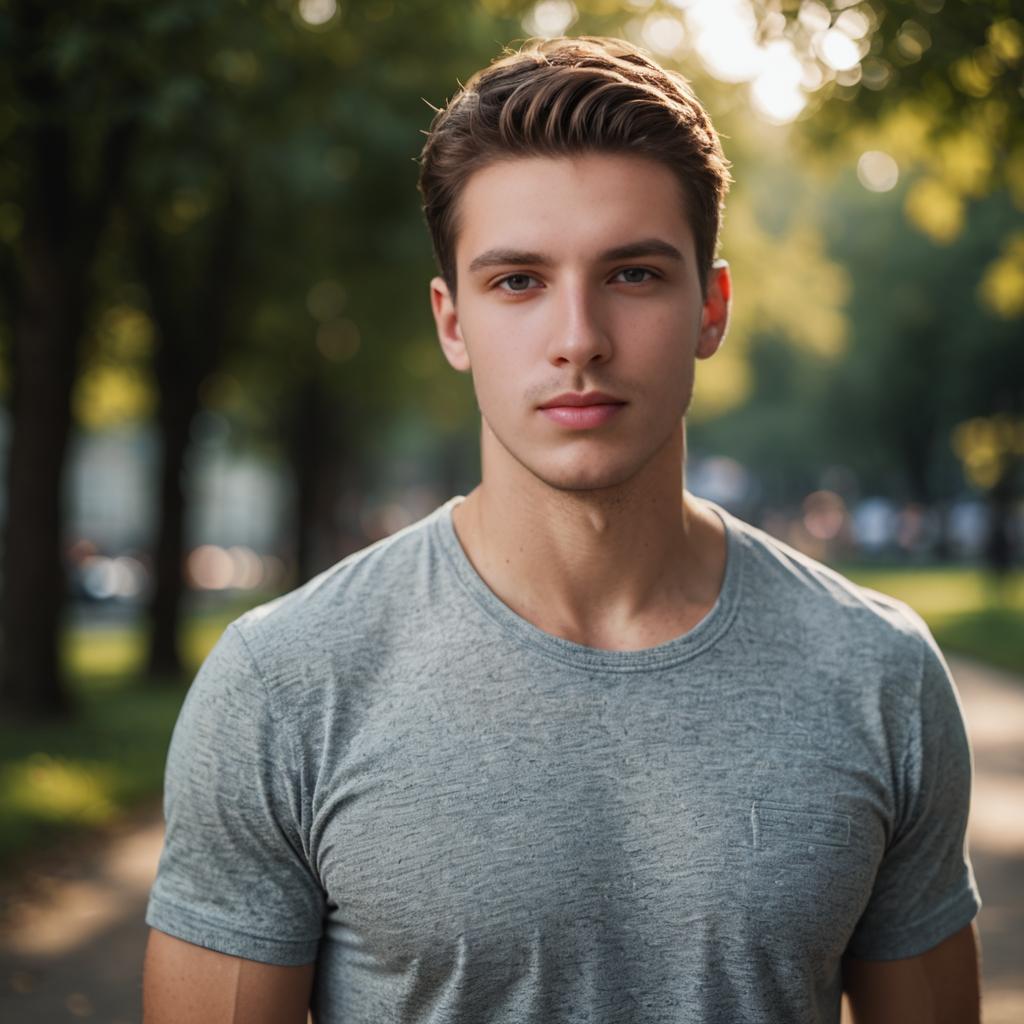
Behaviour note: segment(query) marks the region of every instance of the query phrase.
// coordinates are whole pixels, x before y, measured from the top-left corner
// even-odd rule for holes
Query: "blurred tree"
[[[1006,425],[1023,421],[1013,403],[1024,385],[1024,349],[1020,344],[1020,322],[997,314],[982,299],[987,259],[997,247],[1014,207],[1004,190],[974,204],[957,245],[944,245],[909,229],[899,215],[904,188],[881,195],[864,190],[851,171],[828,182],[803,180],[803,197],[790,214],[818,221],[828,240],[827,253],[843,267],[850,283],[848,341],[837,357],[825,359],[792,345],[780,335],[758,334],[750,348],[751,395],[743,405],[692,428],[694,446],[731,453],[756,470],[766,486],[768,503],[783,503],[822,485],[826,473],[837,464],[852,470],[859,487],[846,497],[877,493],[938,506],[962,493],[965,481],[991,497],[993,538],[1010,536],[1007,523],[1013,504],[1006,495],[1020,493],[1019,433]],[[761,182],[766,196],[772,192],[772,176]]]
[[[61,562],[60,483],[82,338],[95,335],[93,319],[125,305],[123,283],[96,277],[96,254],[103,243],[122,252],[104,266],[143,286],[152,339],[157,418],[164,443],[151,666],[172,673],[176,666],[175,621],[180,600],[184,457],[192,414],[218,389],[208,385],[228,348],[245,351],[267,389],[252,396],[298,418],[342,406],[346,431],[369,431],[422,380],[418,367],[403,372],[402,353],[425,335],[428,313],[395,300],[412,268],[422,281],[430,268],[429,248],[419,221],[414,159],[430,112],[418,97],[449,90],[459,71],[492,55],[494,36],[508,33],[492,15],[412,0],[339,6],[331,1],[254,5],[178,0],[139,6],[119,0],[97,0],[84,15],[15,3],[0,13],[5,60],[2,80],[9,161],[0,167],[3,300],[10,331],[12,432],[4,568],[4,639],[0,700],[6,710],[44,716],[67,708],[56,652],[65,585]],[[304,492],[323,487],[337,451],[321,441],[339,433],[320,424],[292,429],[301,510],[333,508],[330,495],[311,501]],[[344,280],[345,310],[313,299],[316,284]],[[90,362],[91,394],[127,380]],[[297,400],[312,383],[324,393],[320,404]]]
[[[1005,192],[978,203],[957,246],[944,246],[927,237],[906,231],[891,212],[902,196],[872,197],[849,181],[821,213],[829,220],[834,252],[850,269],[855,281],[850,345],[846,359],[836,366],[825,405],[838,447],[869,477],[877,478],[880,463],[896,461],[909,499],[926,502],[949,496],[957,485],[949,471],[954,464],[950,440],[953,427],[966,417],[995,413],[1004,403],[1011,408],[1024,383],[1024,363],[1019,344],[1020,326],[989,311],[977,294],[987,258],[996,246],[1010,209]]]
[[[882,150],[896,159],[904,176],[913,169],[919,173],[903,198],[903,210],[911,223],[939,243],[952,242],[964,228],[969,202],[1006,189],[1018,210],[1024,210],[1024,121],[1021,116],[1024,79],[1024,27],[1020,5],[1014,0],[956,3],[939,0],[866,0],[855,5],[839,0],[807,0],[803,3],[757,4],[764,32],[786,20],[783,32],[803,60],[816,66],[821,85],[811,93],[800,121],[806,157],[827,162],[830,154],[859,157],[868,149]]]
[[[0,708],[14,715],[56,715],[68,711],[58,658],[58,625],[65,587],[61,554],[61,477],[70,424],[70,397],[77,370],[79,342],[92,311],[92,268],[122,182],[137,131],[138,54],[119,16],[124,4],[97,4],[95,33],[103,39],[96,52],[90,49],[90,32],[70,12],[30,2],[12,2],[0,14],[0,41],[4,58],[0,75],[8,156],[0,172],[4,246],[0,264],[11,361],[10,438],[4,547]]]
[[[183,590],[185,492],[183,488],[184,465],[192,421],[199,407],[200,386],[219,364],[229,331],[228,318],[241,241],[240,204],[236,187],[228,170],[224,196],[211,220],[205,247],[190,268],[170,259],[157,226],[145,214],[138,216],[137,245],[139,273],[147,292],[158,339],[153,365],[158,395],[156,414],[162,445],[157,534],[153,559],[154,585],[150,606],[149,677],[155,680],[176,677],[183,668],[177,646]]]
[[[1013,417],[1004,413],[991,416],[977,416],[958,423],[953,432],[953,446],[964,467],[965,476],[974,484],[987,491],[994,511],[986,551],[990,565],[998,572],[1004,572],[1012,565],[1014,544],[1010,526],[1014,500],[1021,487],[1019,476],[1024,468],[1024,417]]]

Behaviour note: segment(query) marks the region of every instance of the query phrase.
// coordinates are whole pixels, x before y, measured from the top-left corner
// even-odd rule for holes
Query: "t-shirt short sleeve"
[[[271,710],[267,690],[237,626],[229,627],[204,663],[190,688],[174,730],[166,764],[164,805],[166,832],[156,880],[150,896],[146,917],[149,926],[199,946],[238,957],[281,965],[297,965],[315,961],[322,924],[325,897],[304,853],[296,766],[291,746]]]
[[[897,820],[873,887],[872,895],[846,950],[854,957],[869,960],[891,960],[921,955],[970,923],[982,906],[967,850],[966,837],[972,775],[972,758],[960,704],[948,667],[925,624],[913,613],[921,631],[923,652],[919,690],[909,726],[909,739],[899,771],[901,790],[897,797]]]

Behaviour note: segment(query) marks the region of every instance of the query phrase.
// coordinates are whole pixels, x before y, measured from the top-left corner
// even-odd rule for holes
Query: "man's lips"
[[[538,407],[546,417],[564,427],[572,429],[589,429],[602,425],[614,417],[626,403],[610,395],[596,391],[582,393],[570,392],[554,397]]]

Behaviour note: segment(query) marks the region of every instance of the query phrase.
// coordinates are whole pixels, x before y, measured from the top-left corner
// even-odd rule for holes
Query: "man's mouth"
[[[625,402],[611,395],[597,391],[569,392],[558,395],[540,405],[538,409],[549,419],[561,426],[573,429],[591,429],[602,425],[612,419],[625,406]]]

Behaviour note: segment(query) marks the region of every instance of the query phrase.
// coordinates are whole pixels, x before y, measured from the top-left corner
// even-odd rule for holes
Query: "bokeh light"
[[[682,43],[685,37],[685,29],[681,22],[676,18],[669,15],[660,14],[650,16],[644,20],[642,34],[644,41],[652,51],[662,55],[669,55],[676,51]]]
[[[299,0],[298,7],[300,17],[310,26],[322,26],[331,20],[337,12],[337,5],[336,0]]]
[[[797,117],[807,104],[806,95],[801,87],[805,77],[805,68],[797,58],[790,42],[786,40],[779,40],[770,44],[764,51],[764,61],[763,70],[751,85],[751,99],[754,106],[769,122],[780,124],[789,122]]]
[[[857,164],[857,173],[858,179],[863,186],[870,191],[877,192],[886,192],[892,190],[898,182],[899,174],[898,164],[893,157],[883,151],[871,150],[861,154]]]
[[[686,9],[687,24],[694,39],[694,46],[703,64],[714,77],[724,82],[748,81],[757,76],[763,65],[763,52],[756,42],[757,23],[752,9],[746,0],[695,0]]]
[[[188,574],[193,586],[202,589],[214,590],[225,589],[230,586],[234,571],[234,562],[226,550],[214,545],[201,545],[188,556],[187,564]]]
[[[846,524],[848,513],[842,497],[833,491],[819,490],[808,495],[803,502],[803,525],[810,536],[820,541],[831,541],[837,539]]]
[[[818,52],[825,63],[836,71],[846,71],[852,69],[859,63],[861,54],[857,45],[849,36],[839,29],[831,29],[823,34],[818,41]]]
[[[801,5],[798,15],[798,22],[813,32],[821,32],[828,29],[831,23],[831,13],[825,5],[815,0],[807,0]]]
[[[563,35],[576,19],[577,11],[571,0],[541,0],[532,9],[524,20],[524,27],[531,35],[547,38],[555,38]]]
[[[862,39],[870,32],[872,25],[871,20],[862,8],[844,10],[836,20],[835,28],[850,38],[856,40]]]

